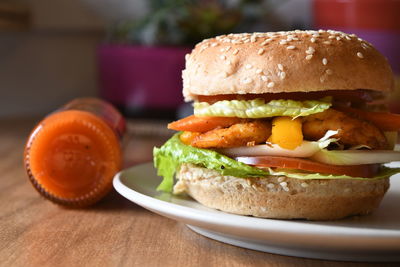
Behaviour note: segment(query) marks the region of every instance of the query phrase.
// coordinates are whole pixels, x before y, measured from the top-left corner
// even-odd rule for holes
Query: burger
[[[400,170],[388,167],[386,163],[400,160],[400,152],[393,151],[400,125],[400,115],[388,113],[385,104],[385,98],[394,86],[392,71],[386,59],[369,43],[352,34],[329,30],[309,31],[297,31],[285,32],[249,33],[224,35],[202,41],[186,57],[186,67],[183,73],[183,94],[186,101],[194,101],[194,114],[169,124],[167,128],[179,131],[162,146],[154,149],[154,164],[163,180],[157,189],[178,194],[186,193],[205,206],[230,213],[268,218],[283,219],[332,220],[354,215],[368,214],[376,209],[389,187],[389,177]]]

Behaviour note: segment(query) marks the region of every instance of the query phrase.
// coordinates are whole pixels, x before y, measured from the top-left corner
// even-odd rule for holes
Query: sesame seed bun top
[[[186,55],[186,68],[183,72],[183,95],[187,101],[196,99],[196,95],[247,94],[324,91],[329,90],[344,90],[367,89],[386,92],[393,88],[393,76],[388,60],[370,44],[354,35],[336,31],[301,31],[297,30],[288,32],[247,33],[223,35],[215,38],[207,39],[196,45],[191,54]]]

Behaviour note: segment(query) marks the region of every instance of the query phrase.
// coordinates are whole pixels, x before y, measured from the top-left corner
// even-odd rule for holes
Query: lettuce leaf
[[[317,113],[322,112],[331,106],[331,98],[327,97],[320,100],[308,100],[304,101],[286,100],[282,99],[278,100],[272,100],[266,103],[264,99],[244,100],[230,100],[219,101],[211,105],[205,102],[198,102],[194,103],[194,114],[197,116],[223,116],[228,117],[251,118],[261,118],[279,116],[288,116],[293,117],[306,116]]]
[[[372,178],[352,177],[344,175],[336,175],[286,171],[275,171],[270,168],[262,169],[256,168],[232,159],[215,151],[207,149],[201,149],[189,146],[182,143],[179,138],[180,133],[177,133],[162,146],[153,150],[154,161],[154,165],[157,169],[157,174],[163,177],[163,180],[156,190],[171,192],[174,184],[174,175],[176,171],[182,163],[192,163],[206,168],[215,170],[224,175],[246,178],[257,177],[264,177],[269,175],[282,176],[299,179],[355,179],[359,180],[368,179],[380,179],[385,178],[400,172],[400,168],[392,168],[382,167],[381,171],[376,177]]]
[[[177,133],[160,148],[154,148],[153,152],[154,158],[154,165],[158,170],[157,174],[164,177],[162,183],[158,186],[157,190],[160,190],[170,192],[173,186],[173,179],[175,172],[182,163],[190,163],[194,164],[218,171],[223,175],[247,178],[248,177],[260,177],[268,175],[268,173],[261,169],[249,166],[249,165],[239,162],[212,150],[195,148],[182,143],[179,138],[180,133]]]

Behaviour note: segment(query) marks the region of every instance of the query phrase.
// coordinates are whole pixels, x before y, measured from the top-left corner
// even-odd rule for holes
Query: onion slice
[[[366,164],[387,163],[395,161],[400,161],[400,151],[384,150],[341,150],[343,151],[334,150],[330,151],[325,149],[322,149],[315,153],[310,159],[311,159],[317,162],[334,165],[361,165]]]
[[[279,156],[292,157],[303,158],[310,157],[322,149],[319,146],[318,142],[303,141],[301,145],[297,147],[293,150],[285,149],[276,144],[266,144],[251,146],[246,146],[230,148],[218,149],[217,152],[226,155],[230,157],[245,156]]]
[[[261,145],[250,146],[246,146],[230,148],[218,149],[217,152],[231,157],[246,156],[282,156],[287,157],[306,158],[310,157],[322,149],[326,148],[329,144],[337,141],[337,139],[331,137],[339,132],[337,131],[329,130],[320,140],[316,141],[303,141],[301,145],[292,150],[282,148],[278,145],[269,143]]]

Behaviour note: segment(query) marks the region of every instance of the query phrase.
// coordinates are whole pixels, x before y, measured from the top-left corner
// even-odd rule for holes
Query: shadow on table
[[[398,264],[384,263],[345,262],[343,261],[329,261],[316,259],[296,257],[257,251],[249,249],[238,247],[220,242],[201,235],[191,230],[185,224],[176,224],[176,231],[181,234],[181,238],[185,240],[185,246],[193,246],[200,258],[203,256],[206,257],[216,257],[220,260],[228,259],[234,262],[239,266],[264,266],[267,264],[273,266],[345,266],[353,267],[360,266],[398,266]]]
[[[134,203],[125,198],[119,194],[113,189],[113,190],[100,201],[90,208],[88,209],[92,209],[98,211],[118,211],[129,210],[137,212],[145,211],[145,209]]]

